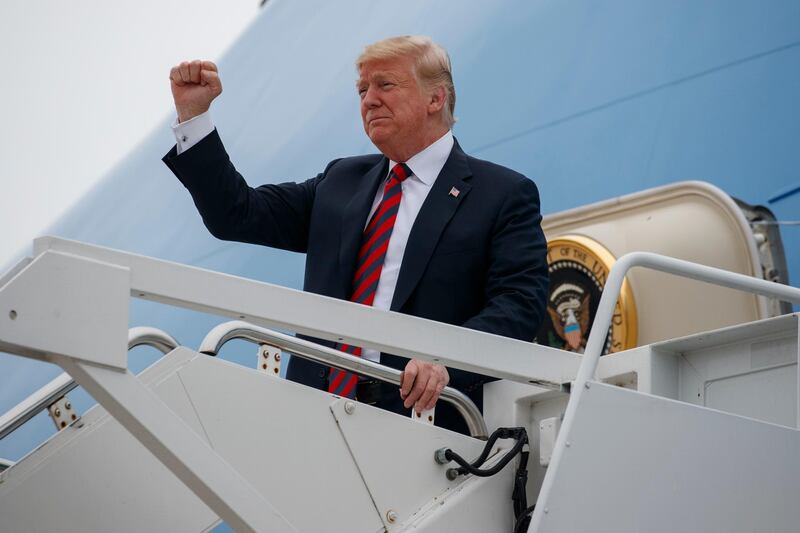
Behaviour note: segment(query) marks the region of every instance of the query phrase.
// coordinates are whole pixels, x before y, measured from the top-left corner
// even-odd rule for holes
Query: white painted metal
[[[55,360],[136,438],[229,525],[239,531],[267,531],[284,532],[297,531],[239,474],[160,400],[128,372],[120,372],[82,363],[66,357]]]
[[[30,264],[33,259],[29,257],[25,257],[20,260],[6,272],[0,275],[0,289],[9,281],[25,268],[29,264]]]
[[[240,321],[231,321],[217,326],[210,331],[203,340],[198,351],[211,355],[216,355],[224,344],[233,339],[243,339],[258,343],[269,343],[298,356],[331,366],[397,385],[401,382],[401,371],[375,362],[305,340]],[[468,396],[451,387],[446,387],[441,392],[440,399],[453,405],[463,417],[472,436],[482,438],[488,437],[486,426],[480,411]],[[429,423],[433,423],[433,412],[427,412],[418,417],[412,412],[412,418],[418,418]]]
[[[576,379],[577,386],[593,378],[613,314],[615,305],[625,276],[632,267],[643,267],[733,289],[777,298],[794,303],[800,303],[800,289],[776,283],[689,262],[645,252],[634,252],[621,257],[612,268],[605,286],[598,306],[590,335],[586,345],[585,356]]]
[[[634,266],[644,267],[726,287],[782,299],[791,302],[800,303],[800,289],[684,261],[645,252],[634,252],[619,258],[609,273],[596,313],[591,332],[587,341],[584,357],[572,386],[570,396],[550,464],[542,482],[541,494],[547,495],[558,475],[560,461],[565,449],[566,435],[570,433],[576,410],[589,383],[594,377],[618,296],[626,274]]]
[[[97,405],[82,415],[83,427],[69,427],[53,436],[0,476],[0,514],[3,518],[0,531],[19,532],[35,531],[96,532],[112,531],[122,533],[148,531],[168,531],[176,533],[194,533],[207,530],[218,520],[217,516],[101,406]],[[182,347],[136,376],[176,413],[195,433],[208,442],[200,422],[177,373],[178,369],[198,354]]]
[[[798,340],[798,321],[800,315],[792,314],[740,326],[663,342],[651,347],[664,357],[671,355],[676,362],[675,391],[670,397],[698,405],[792,427],[798,427],[798,362],[800,347]]]
[[[781,316],[662,342],[600,357],[597,369],[597,378],[607,383],[765,421],[798,427],[793,417],[797,411],[798,386],[796,361],[798,357],[798,324],[800,314]],[[547,470],[538,463],[548,455],[548,439],[540,433],[542,423],[549,418],[561,419],[566,409],[569,395],[537,387],[503,381],[484,385],[484,416],[490,430],[502,426],[523,426],[527,428],[531,443],[531,458],[529,463],[528,494],[533,502],[538,494]],[[725,386],[726,395],[714,394],[720,385]],[[709,399],[705,393],[707,384],[712,393]]]
[[[795,533],[800,523],[800,507],[796,504],[800,490],[800,431],[598,383],[592,382],[582,395],[571,428],[562,427],[562,433],[570,445],[564,452],[552,484],[540,495],[529,531],[537,533],[587,531],[602,533],[648,532],[652,533],[699,532],[751,533],[755,531]]]
[[[269,378],[259,372],[211,357],[196,358],[178,373],[214,448],[236,469],[300,531],[324,531],[334,533],[356,531],[380,531],[382,522],[329,406],[340,399],[334,395],[285,380]],[[371,429],[376,435],[388,432],[384,425],[400,420],[402,439],[413,439],[423,428],[402,416],[385,413],[391,420],[379,423]],[[359,403],[357,409],[375,409]]]
[[[127,367],[127,350],[129,274],[128,268],[59,252],[48,251],[39,255],[0,289],[0,350],[47,361],[49,354],[69,355],[88,362],[123,369]]]
[[[435,420],[435,406],[428,410],[424,410],[421,412],[417,412],[416,410],[412,409],[410,416],[413,420],[430,425],[433,425]]]
[[[389,489],[388,481],[415,471],[418,459],[406,464],[405,451],[426,440],[424,431],[450,442],[449,432],[349,401],[338,402],[336,397],[210,358],[192,358],[161,383],[170,383],[169,394],[159,400],[133,376],[105,365],[86,363],[76,343],[56,351],[47,350],[32,330],[12,332],[8,325],[22,314],[0,315],[0,349],[57,362],[69,372],[140,442],[230,525],[243,530],[302,530],[321,530],[307,510],[307,501],[331,503],[331,491],[342,497],[362,492],[341,530],[351,530],[354,517],[368,522],[363,531],[444,524],[442,513],[428,514],[445,478],[428,482],[424,478],[442,467],[433,463],[433,451],[444,446],[437,442],[427,450],[430,470],[412,478],[424,481],[415,487],[410,479]],[[127,294],[230,316],[238,313],[257,322],[433,361],[517,381],[515,417],[537,425],[532,447],[538,444],[538,422],[561,415],[565,396],[557,391],[519,385],[523,382],[553,384],[576,375],[577,356],[450,326],[115,251],[53,239],[36,241],[40,255],[0,288],[0,304],[22,302],[23,289],[32,293],[39,309],[53,305],[40,292],[49,290],[48,275],[62,282],[90,278],[86,273],[104,275],[101,288],[131,286],[116,297],[125,302]],[[644,266],[726,286],[799,301],[800,290],[641,252],[621,258],[611,272],[555,445],[542,485],[534,523],[538,527],[550,513],[548,501],[560,509],[573,487],[596,477],[590,467],[602,461],[596,443],[633,442],[617,462],[640,473],[673,448],[666,445],[636,447],[636,427],[662,437],[660,442],[686,448],[686,438],[700,439],[684,477],[694,482],[704,474],[697,454],[708,453],[719,434],[728,442],[735,433],[744,443],[714,457],[720,469],[737,470],[744,449],[753,450],[756,440],[776,448],[753,479],[767,484],[791,449],[797,457],[797,431],[589,382],[598,367],[598,357],[622,278],[631,266]],[[598,374],[624,387],[670,387],[660,375],[678,372],[673,356],[661,346],[610,356]],[[62,288],[54,297],[67,319],[44,324],[64,328],[78,317],[91,319],[105,314],[107,298],[92,298],[93,308],[84,305],[99,289],[90,283],[76,283],[88,292],[79,294],[79,313],[64,305],[70,292]],[[1,475],[0,494],[8,491],[9,481],[25,482],[14,473],[39,471],[50,461],[36,452],[41,464],[27,459]],[[398,462],[386,468],[377,452],[393,444],[369,445],[376,437],[393,441]],[[790,480],[779,479],[765,491],[797,490],[797,471]],[[643,482],[630,475],[612,486],[624,492]],[[589,454],[573,455],[575,436],[592,444]],[[277,469],[287,473],[276,482],[275,465],[259,465],[264,457],[281,457]],[[307,485],[296,479],[298,472],[326,472]],[[704,523],[728,525],[716,507]],[[353,425],[363,410],[375,416],[366,426]],[[721,503],[739,495],[727,482]],[[83,429],[70,428],[53,439],[72,438]],[[636,508],[641,516],[654,512],[652,501]],[[775,430],[793,432],[790,445]],[[656,431],[652,413],[667,421]],[[583,481],[569,478],[575,463]],[[308,495],[311,486],[327,490],[325,494]],[[242,398],[231,410],[231,391]],[[682,428],[681,436],[663,437],[675,428]],[[311,449],[322,466],[313,469]],[[656,492],[672,490],[668,483],[657,486]],[[109,323],[109,331],[119,329],[117,318]],[[492,484],[472,483],[477,492]],[[452,500],[463,508],[467,501],[454,496]],[[67,335],[58,330],[46,342]],[[117,346],[108,338],[102,339],[102,346]],[[795,516],[784,512],[777,524]],[[609,436],[607,427],[623,428]],[[301,426],[297,426],[298,412],[304,412]],[[173,402],[184,417],[169,409]],[[281,428],[283,441],[272,432]],[[594,395],[593,389],[614,392]],[[0,509],[10,501],[0,497]],[[439,517],[424,525],[427,516]]]
[[[441,523],[473,524],[482,531],[506,531],[509,521],[512,463],[497,478],[477,479],[467,476],[451,483],[444,477],[445,466],[434,464],[433,451],[439,447],[450,447],[469,457],[479,454],[484,442],[435,427],[415,423],[407,418],[359,403],[350,415],[344,411],[345,399],[284,380],[266,378],[261,372],[178,348],[142,373],[140,380],[194,432],[197,439],[209,444],[236,471],[300,531],[350,532],[355,531],[383,532],[384,522],[399,530],[442,531]],[[50,531],[67,522],[70,531],[201,531],[215,522],[215,515],[99,405],[83,416],[84,427],[62,431],[0,478],[0,515],[9,531]],[[60,494],[44,512],[40,512],[42,493]],[[388,522],[389,511],[395,511],[395,522]],[[81,490],[69,490],[81,479]],[[94,512],[85,512],[89,501]],[[470,498],[482,499],[469,505]]]
[[[24,424],[45,408],[77,387],[75,381],[66,373],[62,373],[14,407],[0,417],[0,441]],[[128,332],[128,350],[137,346],[144,345],[152,346],[166,354],[179,345],[176,340],[163,331],[149,327],[133,327]]]
[[[34,253],[40,254],[48,250],[75,254],[128,267],[131,272],[131,295],[172,305],[244,320],[264,327],[288,330],[338,342],[344,342],[406,357],[413,357],[500,378],[527,383],[532,382],[557,387],[573,378],[580,361],[579,355],[525,342],[398,313],[379,310],[371,307],[246,279],[128,253],[52,237],[43,237],[34,241]]]
[[[279,347],[268,344],[261,344],[258,349],[257,368],[268,375],[277,377],[280,376],[281,362],[281,350]]]
[[[400,532],[453,533],[508,533],[512,531],[514,523],[510,492],[517,461],[513,461],[498,474],[489,478],[469,477],[463,482],[430,501],[416,513],[412,519],[396,530]],[[487,467],[492,466],[492,461],[488,460]]]
[[[330,404],[338,398],[291,382],[269,378],[254,369],[201,355],[180,347],[144,371],[141,380],[238,474],[300,531],[377,531],[383,528],[368,493],[330,411]],[[0,485],[0,513],[12,531],[50,531],[48,517],[35,513],[37,497],[27,503],[20,497],[63,488],[63,496],[52,509],[71,517],[70,530],[138,532],[138,531],[203,531],[217,519],[185,486],[99,406],[82,417],[87,426],[78,431],[71,429],[56,436],[9,472],[9,477]],[[409,434],[421,426],[395,414]],[[70,479],[87,479],[81,491],[69,491]],[[67,507],[78,504],[87,516],[75,516]],[[97,513],[85,513],[86,502],[92,502]]]
[[[331,405],[331,410],[387,531],[394,531],[413,519],[414,515],[435,497],[441,497],[467,478],[462,477],[454,481],[447,480],[445,472],[449,466],[437,464],[434,460],[434,450],[445,447],[452,448],[465,457],[477,457],[483,449],[484,442],[429,425],[411,422],[400,416],[386,416],[386,412],[369,405],[356,404],[349,414],[345,408],[348,401],[341,399]],[[387,521],[386,516],[390,509],[396,513],[397,519],[394,523]],[[511,483],[506,490],[506,501],[510,501]]]
[[[58,431],[62,430],[79,420],[79,416],[75,411],[70,400],[65,396],[48,406],[48,412],[55,426]]]
[[[543,421],[552,418],[561,420],[570,397],[566,392],[547,389],[530,385],[501,381],[484,384],[484,413],[487,425],[491,431],[499,427],[525,427],[529,436],[530,450],[528,465],[528,474],[527,493],[530,504],[535,502],[548,467],[540,466],[541,456],[551,454],[546,449],[543,455],[541,449],[540,425]],[[601,358],[601,369],[606,358]]]
[[[0,439],[4,438],[20,427],[37,414],[77,386],[72,378],[66,373],[62,373],[1,416],[0,417]]]
[[[171,426],[175,415],[147,394],[133,376],[79,363],[78,358],[124,368],[126,362],[125,351],[121,360],[102,356],[98,359],[84,356],[77,345],[47,351],[48,346],[34,340],[34,331],[30,326],[15,337],[14,332],[0,327],[1,349],[22,355],[53,360],[69,371],[97,400],[114,414],[137,438],[228,523],[241,530],[254,530],[268,524],[287,530],[291,527],[277,513],[262,510],[271,508],[245,484],[239,482],[238,477],[214,452],[193,441],[181,425]],[[63,304],[67,301],[66,294],[76,280],[83,280],[84,299],[78,299],[83,305],[77,315],[84,324],[98,326],[97,317],[112,317],[117,320],[99,321],[104,327],[99,330],[107,342],[98,342],[100,347],[111,352],[115,343],[109,333],[118,330],[120,309],[124,310],[123,316],[127,320],[126,289],[129,271],[126,267],[116,269],[123,277],[113,277],[114,272],[109,264],[52,251],[42,251],[36,259],[2,288],[4,303],[14,305],[26,291],[36,295],[51,286],[42,281],[58,279],[56,303]],[[106,281],[98,284],[102,292],[111,293],[112,298],[96,299],[93,308],[85,304],[96,287],[87,281]],[[77,320],[68,311],[69,322],[54,324],[44,321],[38,326],[55,326],[62,338]],[[47,302],[35,300],[33,307],[39,314],[48,307]],[[77,331],[84,343],[92,338],[85,326]],[[110,313],[105,304],[115,301],[115,313]],[[9,321],[18,319],[18,311],[9,312]],[[90,353],[94,356],[99,350],[95,345]],[[64,272],[71,274],[64,280]],[[142,403],[133,406],[130,401]],[[133,286],[134,293],[141,290]],[[54,316],[60,317],[59,309]]]
[[[561,416],[545,418],[539,422],[539,464],[544,467],[548,466],[550,462],[559,430],[561,425]]]
[[[569,395],[562,391],[556,391],[531,385],[502,381],[497,381],[484,384],[484,417],[490,431],[502,427],[528,426],[531,422],[530,406],[533,402],[547,398],[562,398],[565,406]]]

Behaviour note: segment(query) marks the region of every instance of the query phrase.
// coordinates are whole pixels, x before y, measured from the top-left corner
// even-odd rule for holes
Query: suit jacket
[[[533,341],[542,319],[548,291],[546,243],[541,227],[538,190],[532,180],[499,165],[467,156],[456,142],[411,228],[390,310],[523,340]],[[252,189],[234,168],[216,131],[179,156],[174,148],[162,159],[189,191],[209,231],[217,238],[264,245],[307,254],[303,290],[348,300],[362,233],[378,188],[388,171],[388,158],[378,154],[333,160],[320,175],[301,183],[271,184]],[[322,389],[327,387],[327,367],[297,357],[292,358],[286,374],[289,379]],[[482,403],[481,385],[489,378],[450,368],[451,385],[468,394],[481,407]],[[455,414],[440,402],[437,406],[437,422],[453,429],[463,429]],[[382,363],[402,370],[407,359],[384,353]],[[455,196],[449,193],[454,186],[459,192]]]

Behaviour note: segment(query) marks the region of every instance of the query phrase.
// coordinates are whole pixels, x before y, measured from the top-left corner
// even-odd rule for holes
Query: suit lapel
[[[464,180],[470,177],[471,173],[464,153],[456,141],[445,165],[433,185],[416,218],[411,230],[404,254],[390,310],[396,311],[402,307],[420,280],[443,231],[461,203],[470,191],[471,185]]]
[[[367,172],[361,179],[351,200],[344,208],[341,229],[341,245],[339,251],[339,262],[345,294],[344,298],[349,298],[357,255],[369,211],[375,198],[381,179],[387,175],[388,160],[384,157],[381,161]]]

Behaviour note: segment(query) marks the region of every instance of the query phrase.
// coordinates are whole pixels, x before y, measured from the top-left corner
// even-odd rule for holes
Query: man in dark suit
[[[381,154],[337,159],[309,181],[250,188],[231,163],[207,112],[213,99],[223,91],[215,64],[205,61],[184,62],[172,69],[170,76],[178,117],[175,129],[177,144],[163,160],[190,192],[207,228],[218,238],[265,245],[307,254],[304,290],[527,341],[534,339],[543,315],[548,285],[545,240],[541,229],[538,190],[532,181],[509,169],[465,155],[451,133],[455,96],[449,58],[443,49],[424,36],[394,37],[368,46],[357,62],[361,114],[365,131]],[[348,346],[338,348],[404,370],[400,389],[359,379],[355,376],[298,358],[291,358],[287,378],[344,396],[357,397],[398,413],[413,407],[418,412],[432,408],[446,384],[454,385],[482,406],[482,386],[489,378],[444,366]],[[436,424],[465,433],[465,424],[449,405],[437,406]]]

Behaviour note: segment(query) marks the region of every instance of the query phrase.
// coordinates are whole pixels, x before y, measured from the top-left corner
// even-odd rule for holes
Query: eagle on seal
[[[578,306],[577,313],[573,310],[573,306],[568,307],[562,314],[550,305],[546,306],[555,332],[565,342],[564,349],[569,351],[582,352],[585,347],[586,341],[585,334],[588,330],[590,317],[589,309],[590,299],[590,294],[586,294]]]

